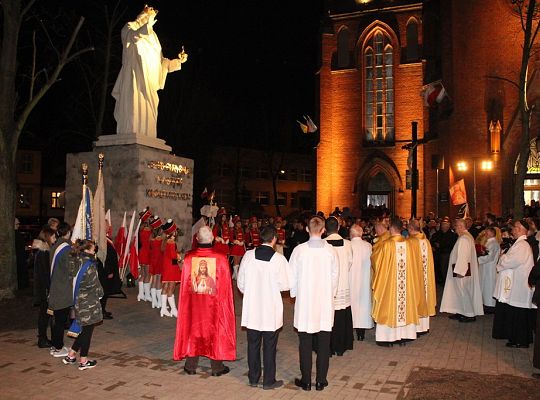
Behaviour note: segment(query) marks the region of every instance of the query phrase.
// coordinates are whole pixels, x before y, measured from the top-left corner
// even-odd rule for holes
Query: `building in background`
[[[319,75],[320,97],[320,142],[317,152],[316,204],[318,209],[328,213],[336,207],[364,208],[384,204],[395,214],[406,217],[411,215],[412,192],[411,183],[412,158],[409,151],[403,148],[412,138],[412,121],[418,126],[417,166],[418,170],[417,216],[425,215],[430,211],[438,211],[439,215],[455,215],[458,209],[449,204],[448,189],[452,182],[464,178],[470,211],[477,217],[488,211],[501,214],[512,206],[513,173],[519,148],[520,123],[517,111],[518,101],[517,90],[506,79],[518,81],[523,36],[519,17],[513,13],[511,2],[506,0],[427,0],[423,1],[391,0],[333,1],[328,3],[328,15],[322,36],[321,65]],[[531,168],[525,198],[538,200],[540,169]],[[537,102],[538,82],[535,59],[530,63],[529,100],[531,106]],[[538,136],[538,119],[535,113],[532,123],[531,138]]]
[[[44,171],[42,164],[42,155],[40,151],[20,149],[17,153],[17,158],[16,162],[17,168],[16,175],[17,193],[16,216],[20,219],[23,225],[34,225],[38,226],[46,222],[48,218],[53,217],[62,219],[64,215],[64,206],[63,202],[64,190],[63,186],[51,184],[51,177],[46,177],[46,167]]]
[[[207,164],[208,178],[205,183],[209,192],[215,191],[215,200],[219,206],[223,206],[245,217],[254,214],[259,216],[266,215],[277,215],[277,204],[281,215],[286,216],[294,212],[309,211],[313,209],[314,198],[313,193],[314,165],[312,156],[301,154],[297,154],[250,149],[238,147],[216,147],[210,155]],[[274,196],[274,181],[276,186],[276,196]]]

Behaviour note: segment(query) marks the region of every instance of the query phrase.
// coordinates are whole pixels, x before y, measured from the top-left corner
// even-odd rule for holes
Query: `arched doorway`
[[[391,213],[395,214],[396,210],[396,197],[402,187],[401,180],[399,173],[394,163],[384,155],[374,155],[366,161],[357,174],[357,179],[355,187],[355,192],[359,201],[359,207],[362,209],[365,216],[376,215],[380,207],[384,206],[389,209]]]

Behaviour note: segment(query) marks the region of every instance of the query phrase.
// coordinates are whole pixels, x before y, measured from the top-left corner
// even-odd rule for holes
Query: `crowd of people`
[[[404,219],[385,215],[364,219],[343,215],[337,208],[328,218],[321,213],[288,221],[280,217],[242,219],[220,208],[215,220],[207,219],[194,230],[192,249],[185,254],[177,245],[178,230],[173,220],[162,221],[147,208],[139,214],[141,222],[138,237],[138,301],[147,301],[160,310],[160,316],[178,317],[173,359],[185,361],[184,370],[187,375],[196,375],[200,356],[210,358],[213,377],[225,374],[230,370],[223,362],[236,359],[236,328],[233,295],[235,285],[243,295],[241,325],[247,332],[248,384],[257,387],[262,377],[262,389],[276,389],[284,384],[276,378],[276,355],[279,333],[283,326],[283,292],[288,292],[294,307],[294,327],[298,333],[301,376],[294,383],[304,390],[311,390],[312,352],[317,354],[315,388],[322,391],[328,384],[329,357],[340,356],[353,349],[354,338],[364,341],[366,330],[374,328],[375,343],[382,347],[403,346],[430,331],[430,318],[436,315],[437,283],[443,292],[439,310],[460,323],[470,323],[483,314],[494,314],[492,338],[507,340],[506,347],[527,348],[533,343],[536,326],[536,304],[540,295],[535,289],[540,282],[539,246],[540,220],[529,218],[514,221],[487,214],[484,220],[437,218],[431,213],[425,218]],[[34,277],[36,295],[39,302],[38,346],[50,348],[51,356],[62,357],[64,364],[75,364],[79,353],[79,369],[93,368],[97,362],[87,358],[94,327],[112,315],[105,310],[107,294],[118,288],[118,253],[112,238],[108,238],[107,258],[104,263],[95,256],[97,246],[91,241],[70,242],[71,229],[68,224],[53,221],[42,229],[33,246],[35,250]],[[69,335],[76,337],[70,349],[64,346],[64,331],[70,323]],[[540,368],[540,343],[536,342],[534,366]],[[46,335],[51,325],[51,341]],[[178,310],[175,295],[178,284]]]

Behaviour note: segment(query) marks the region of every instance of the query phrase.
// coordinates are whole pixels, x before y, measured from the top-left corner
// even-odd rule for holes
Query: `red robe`
[[[188,252],[185,256],[179,295],[179,305],[176,334],[173,356],[175,360],[181,360],[187,357],[202,356],[215,360],[236,360],[236,321],[233,300],[232,284],[229,264],[225,255],[211,248],[199,246],[197,250]],[[212,265],[215,265],[215,279],[216,289],[215,294],[200,294],[195,292],[193,286],[194,274],[192,270],[193,258],[204,257],[209,265],[210,276],[212,276]],[[197,267],[193,266],[195,273]]]
[[[139,260],[139,264],[144,265],[150,265],[150,239],[152,234],[152,230],[148,228],[142,228],[139,233],[139,241],[140,247],[138,253]]]

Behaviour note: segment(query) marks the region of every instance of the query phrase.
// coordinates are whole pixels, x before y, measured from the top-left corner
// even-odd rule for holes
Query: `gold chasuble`
[[[427,304],[427,314],[420,314],[420,317],[431,316],[436,315],[435,307],[437,302],[433,254],[431,246],[424,233],[420,232],[415,234],[410,235],[409,241],[411,242],[411,250],[415,253],[415,257],[419,262],[421,270],[421,280],[426,298]]]
[[[420,272],[415,255],[406,239],[399,235],[391,235],[372,252],[372,264],[376,268],[372,286],[373,294],[372,317],[377,323],[392,328],[396,328],[419,323],[419,311],[427,313],[424,289],[421,285]]]

